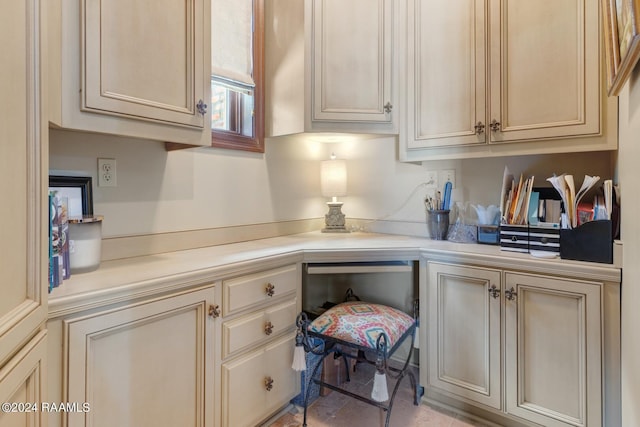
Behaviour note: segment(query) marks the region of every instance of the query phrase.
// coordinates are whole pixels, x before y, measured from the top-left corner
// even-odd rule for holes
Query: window
[[[260,152],[264,151],[264,0],[212,0],[212,43],[211,112],[212,146],[224,148]]]

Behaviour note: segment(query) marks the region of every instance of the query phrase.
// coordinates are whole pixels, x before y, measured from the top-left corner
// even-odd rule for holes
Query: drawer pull
[[[210,305],[209,310],[209,316],[210,316],[214,318],[218,318],[220,315],[220,309],[219,305]]]
[[[271,335],[273,331],[274,325],[269,321],[265,323],[264,328],[264,333],[267,335]]]
[[[492,297],[495,299],[499,298],[500,292],[500,290],[495,286],[497,285],[492,285],[489,289],[488,291],[491,297]]]
[[[275,286],[270,283],[268,283],[265,289],[267,296],[272,297],[275,293]]]
[[[265,389],[268,391],[270,391],[273,389],[273,385],[274,381],[271,377],[266,377],[264,380]]]
[[[512,286],[509,290],[505,291],[505,295],[506,299],[512,301],[516,299],[517,293],[513,287]]]

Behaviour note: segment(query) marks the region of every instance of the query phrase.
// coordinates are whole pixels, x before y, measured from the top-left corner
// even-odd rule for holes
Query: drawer
[[[292,333],[280,338],[256,351],[228,362],[222,365],[222,425],[235,427],[254,426],[280,408],[287,404],[289,400],[299,393],[299,375],[291,368],[296,335]],[[271,387],[266,386],[270,379]]]
[[[298,269],[296,265],[292,265],[279,268],[239,277],[223,281],[223,316],[238,312],[278,298],[284,295],[295,293],[300,279],[299,278]]]
[[[288,330],[293,330],[295,327],[295,321],[297,314],[297,300],[293,298],[281,304],[258,311],[233,320],[224,322],[222,326],[222,357],[223,359],[232,354],[250,347],[258,345]]]

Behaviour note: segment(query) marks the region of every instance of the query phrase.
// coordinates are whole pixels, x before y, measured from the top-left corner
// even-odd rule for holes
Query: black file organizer
[[[604,263],[613,263],[613,226],[611,220],[597,220],[584,223],[574,229],[560,229],[560,257],[563,259]]]

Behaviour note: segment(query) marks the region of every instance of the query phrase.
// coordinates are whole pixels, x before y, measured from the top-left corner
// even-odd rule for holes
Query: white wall
[[[89,173],[94,179],[94,213],[104,214],[103,237],[112,237],[241,225],[320,217],[324,209],[323,201],[318,194],[309,190],[319,188],[319,160],[325,156],[325,148],[322,144],[283,138],[275,142],[268,141],[266,155],[208,148],[201,148],[166,152],[163,143],[68,131],[52,130],[50,134],[50,169]],[[97,157],[115,158],[117,163],[117,188],[97,187]]]
[[[622,426],[640,426],[640,335],[637,330],[640,325],[640,311],[637,307],[640,303],[640,263],[640,222],[637,217],[640,210],[640,197],[637,186],[640,179],[639,163],[640,157],[640,67],[637,67],[629,83],[619,98],[620,112],[619,116],[620,144],[618,155],[618,172],[621,184],[622,201],[621,220],[623,246],[622,325]]]
[[[207,148],[203,148],[166,152],[162,143],[75,132],[51,130],[50,168],[56,170],[85,171],[94,177],[94,211],[105,216],[103,237],[113,237],[253,224],[322,217],[326,210],[319,186],[319,161],[329,157],[332,150],[339,157],[347,160],[349,179],[347,196],[341,199],[345,202],[343,210],[348,218],[379,219],[423,223],[425,219],[423,199],[431,191],[423,186],[428,170],[456,169],[457,187],[453,193],[453,200],[486,205],[498,203],[501,180],[505,164],[514,173],[534,174],[539,184],[553,173],[572,172],[580,184],[585,173],[611,177],[612,170],[609,153],[591,153],[411,163],[398,162],[396,138],[389,137],[357,139],[345,137],[345,142],[334,144],[321,143],[313,136],[284,137],[267,140],[265,155]],[[97,157],[116,158],[118,187],[114,188],[97,187]]]

